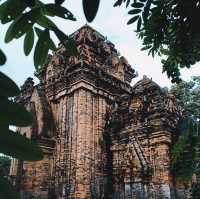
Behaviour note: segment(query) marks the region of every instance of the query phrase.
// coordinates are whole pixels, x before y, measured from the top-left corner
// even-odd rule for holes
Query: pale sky
[[[127,21],[131,17],[127,15],[128,10],[124,6],[113,8],[114,1],[109,0],[101,0],[101,4],[96,17],[92,23],[88,24],[108,38],[107,39],[114,43],[116,47],[119,51],[129,62],[132,67],[138,72],[139,76],[133,80],[133,83],[137,81],[142,78],[144,74],[151,78],[161,86],[166,87],[164,86],[170,87],[171,83],[166,74],[162,74],[161,61],[160,63],[161,58],[157,57],[152,58],[152,57],[147,55],[148,51],[141,51],[142,45],[142,41],[137,38],[134,29],[134,25],[126,25]],[[4,43],[4,38],[6,30],[8,26],[4,26],[0,25],[1,30],[0,35],[0,47],[3,49],[7,56],[7,61],[5,65],[1,67],[1,71],[5,72],[9,76],[16,82],[19,86],[22,85],[26,78],[33,75],[34,71],[33,58],[33,52],[27,58],[23,52],[23,41],[24,37],[18,40],[12,41],[11,43],[7,44]],[[54,22],[58,25],[59,28],[67,34],[71,34],[86,23],[82,8],[82,0],[67,0],[64,5],[74,14],[78,21],[74,22],[60,19],[61,18],[55,18]],[[181,70],[182,78],[187,81],[189,80],[191,76],[200,75],[200,63],[198,63],[188,70],[188,69]],[[57,45],[58,40],[54,37]]]

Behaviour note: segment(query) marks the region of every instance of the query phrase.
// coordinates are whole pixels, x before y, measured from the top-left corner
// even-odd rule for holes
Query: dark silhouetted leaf
[[[68,36],[66,35],[56,27],[54,27],[53,30],[57,37],[60,41],[60,42],[64,44],[66,40],[67,41],[68,40]]]
[[[38,37],[39,38],[43,31],[42,29],[36,27],[34,28],[36,33]]]
[[[78,55],[78,53],[75,41],[72,39],[71,39],[61,31],[57,28],[54,28],[53,30],[56,35],[60,41],[65,47],[67,51],[67,55],[72,56],[72,55],[74,56]]]
[[[43,159],[43,155],[42,151],[33,140],[29,139],[24,136],[7,129],[1,128],[0,129],[0,152],[13,157],[21,160],[32,161],[36,161],[41,160]]]
[[[26,56],[29,55],[29,54],[31,51],[33,47],[34,41],[34,33],[32,27],[29,32],[27,32],[25,37],[24,40],[24,52]]]
[[[6,57],[2,50],[0,48],[0,65],[1,65],[5,64],[6,60]]]
[[[72,55],[74,56],[78,55],[78,53],[76,45],[74,41],[74,40],[71,39],[61,31],[57,28],[54,28],[53,30],[57,37],[60,41],[65,47],[67,51],[67,55],[72,56]]]
[[[27,6],[25,2],[21,0],[22,1],[16,0],[8,0],[6,1],[0,5],[0,19],[2,23],[3,24],[7,23],[13,20],[17,17],[24,11]]]
[[[135,8],[141,8],[145,5],[143,3],[135,2],[136,3],[132,3],[131,6]]]
[[[153,46],[150,45],[148,46],[146,46],[140,49],[143,50],[141,51],[149,49]]]
[[[46,28],[51,29],[53,28],[51,27],[56,27],[55,23],[47,17],[46,16],[42,16],[37,20],[37,24],[38,24],[46,29]]]
[[[141,17],[138,19],[137,26],[137,32],[139,32],[141,27],[142,20]]]
[[[20,196],[18,192],[17,194],[16,190],[15,192],[12,186],[8,180],[9,179],[7,179],[2,176],[0,176],[0,198],[3,199],[20,199]]]
[[[134,17],[130,19],[127,23],[128,25],[133,23],[140,17],[138,16],[134,16]]]
[[[57,48],[56,47],[53,41],[50,37],[50,35],[48,39],[47,37],[47,41],[49,45],[49,49],[53,50],[51,51],[56,51]]]
[[[83,0],[83,8],[85,16],[88,22],[92,22],[96,15],[99,7],[100,0]]]
[[[148,18],[151,5],[151,4],[153,0],[148,0],[144,8],[144,10],[142,14],[144,23],[148,22],[147,21],[147,17]]]
[[[146,24],[147,18],[147,16],[145,12],[142,12],[142,17],[144,24]]]
[[[18,95],[19,95],[20,91],[18,87],[14,82],[13,80],[12,80],[4,74],[1,71],[0,73],[0,96],[12,97]]]
[[[26,13],[15,19],[15,20],[9,27],[6,33],[5,40],[6,43],[10,42],[12,39],[21,37],[22,35],[30,30],[35,22],[38,20],[41,15],[41,11],[40,8],[35,8],[30,11]]]
[[[123,1],[124,0],[117,0],[114,5],[114,7],[118,6],[122,6],[121,5]]]
[[[55,0],[55,4],[57,5],[61,5],[65,0]]]
[[[34,53],[34,64],[36,68],[39,68],[37,67],[41,65],[45,62],[48,52],[49,48],[49,44],[46,39],[48,36],[49,38],[49,32],[47,29],[41,33],[37,42]]]
[[[130,0],[127,0],[126,5],[126,7],[128,7],[130,3]]]
[[[56,16],[66,19],[75,21],[76,20],[73,14],[67,9],[66,8],[59,5],[51,4],[45,4],[43,7],[44,12],[46,15],[53,16],[53,17]]]
[[[34,63],[38,64],[34,66],[36,66],[36,68],[41,65],[44,64],[45,61],[48,53],[48,50],[51,49],[53,51],[57,50],[56,49],[56,47],[53,41],[50,37],[49,29],[45,29],[44,31],[36,27],[35,29],[36,33],[39,38],[37,43],[36,46],[34,56]],[[38,52],[36,52],[36,49],[40,51]],[[40,54],[41,53],[43,54]]]
[[[24,0],[25,3],[30,7],[34,7],[36,4],[36,0]]]
[[[135,9],[131,10],[127,13],[131,15],[140,13],[142,10],[140,9]]]
[[[26,126],[31,124],[33,120],[31,113],[30,113],[21,105],[17,103],[11,101],[5,98],[0,98],[0,123],[3,124],[8,124],[18,126]]]

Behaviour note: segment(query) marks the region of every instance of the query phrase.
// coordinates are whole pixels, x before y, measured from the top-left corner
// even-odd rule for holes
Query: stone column
[[[87,89],[79,88],[69,95],[60,99],[59,103],[57,121],[57,131],[55,159],[55,184],[57,197],[64,198],[87,199],[92,198],[92,195],[103,195],[105,178],[102,157],[103,130],[105,124],[106,100],[101,96],[94,93]]]

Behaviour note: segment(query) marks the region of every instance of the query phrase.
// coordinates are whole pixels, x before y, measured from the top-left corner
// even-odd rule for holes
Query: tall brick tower
[[[17,132],[36,139],[44,152],[45,158],[41,161],[32,163],[13,160],[11,167],[11,175],[15,184],[21,191],[24,198],[28,198],[32,195],[52,199],[72,199],[143,198],[151,196],[151,198],[161,197],[160,192],[164,193],[163,197],[170,197],[170,191],[171,175],[169,170],[170,162],[169,151],[173,133],[175,131],[179,115],[175,114],[176,108],[172,99],[157,85],[149,79],[145,77],[132,88],[130,82],[135,76],[135,72],[124,57],[120,56],[114,45],[98,32],[86,24],[70,36],[75,41],[81,57],[66,57],[66,49],[61,44],[56,52],[48,57],[48,62],[36,76],[41,80],[36,87],[29,77],[22,87],[22,93],[16,100],[23,104],[33,113],[35,121],[32,127],[19,128]],[[158,169],[156,165],[165,166]]]

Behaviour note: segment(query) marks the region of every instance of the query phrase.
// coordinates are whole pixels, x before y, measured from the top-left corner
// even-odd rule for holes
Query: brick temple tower
[[[171,198],[172,178],[170,171],[170,148],[173,136],[175,132],[179,116],[173,97],[151,80],[145,77],[132,87],[130,84],[132,79],[136,76],[134,71],[123,56],[120,56],[114,45],[98,32],[86,24],[70,36],[75,41],[81,57],[66,57],[66,49],[61,45],[53,55],[49,55],[47,64],[37,73],[40,83],[35,86],[31,78],[27,79],[21,89],[21,94],[16,100],[25,105],[27,109],[34,114],[34,123],[32,127],[19,128],[18,132],[32,138],[36,139],[44,152],[44,160],[36,162],[23,162],[19,160],[12,160],[11,175],[15,184],[21,191],[24,198],[29,198],[33,195],[46,199],[104,199],[115,198],[120,199],[161,198]]]

